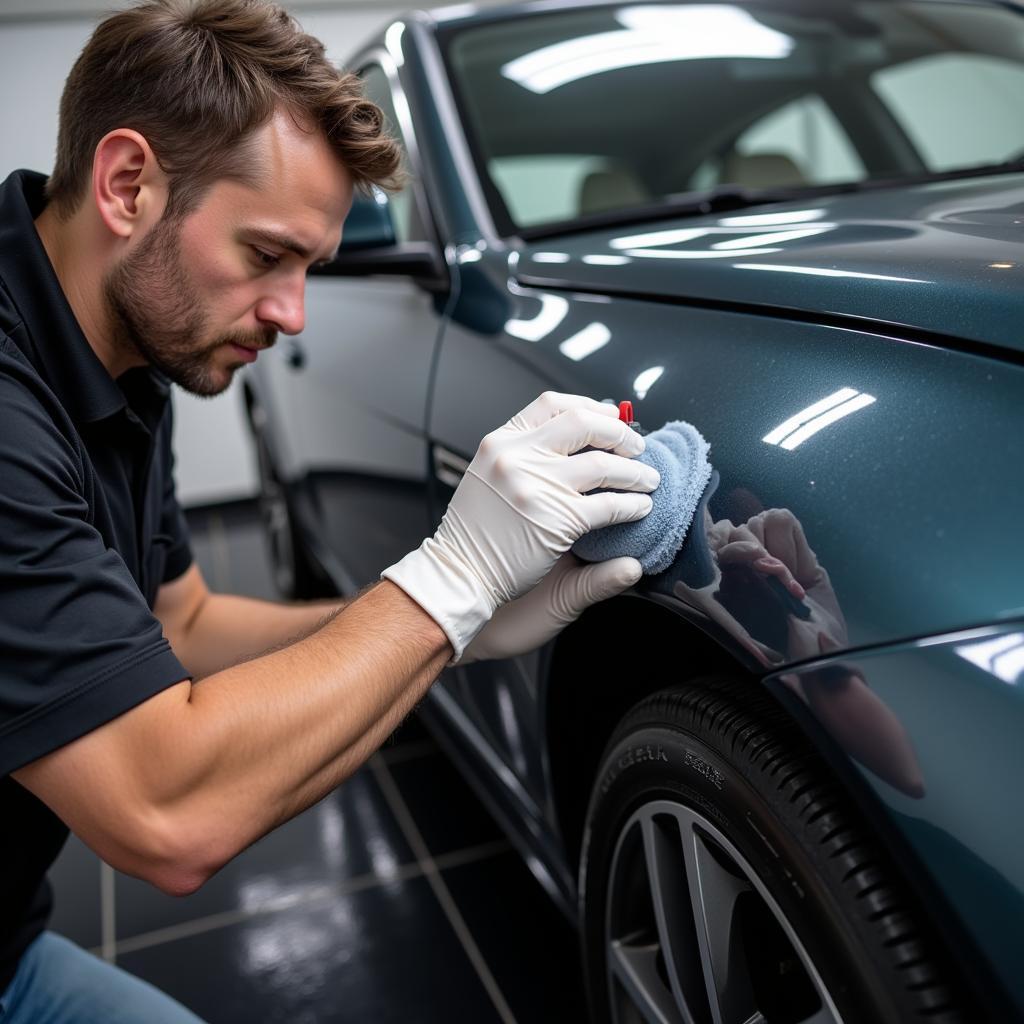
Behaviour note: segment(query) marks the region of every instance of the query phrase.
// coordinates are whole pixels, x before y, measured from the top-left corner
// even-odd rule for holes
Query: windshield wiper
[[[704,215],[775,203],[799,201],[803,198],[854,190],[856,185],[795,186],[791,188],[753,189],[725,183],[714,188],[691,192],[669,194],[656,202],[597,213],[523,229],[519,233],[521,238],[528,241],[552,236],[577,233],[641,221]]]
[[[728,183],[704,190],[669,194],[656,202],[607,211],[520,230],[520,237],[527,241],[560,235],[579,233],[643,221],[706,215],[778,203],[797,202],[817,197],[838,195],[974,177],[1024,172],[1024,155],[1016,155],[1010,160],[941,172],[932,172],[846,182],[765,189],[750,188]]]

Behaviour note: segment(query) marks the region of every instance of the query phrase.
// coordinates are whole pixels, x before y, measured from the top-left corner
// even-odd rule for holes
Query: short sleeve
[[[124,561],[93,526],[86,494],[84,458],[25,381],[0,373],[0,565],[0,777],[89,732],[173,684],[190,677],[172,651]]]

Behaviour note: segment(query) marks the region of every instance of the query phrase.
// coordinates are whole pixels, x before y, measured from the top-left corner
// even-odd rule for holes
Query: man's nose
[[[305,274],[278,281],[275,288],[261,299],[255,309],[256,317],[263,323],[271,325],[283,334],[294,335],[301,333],[305,324],[304,298],[305,288]]]

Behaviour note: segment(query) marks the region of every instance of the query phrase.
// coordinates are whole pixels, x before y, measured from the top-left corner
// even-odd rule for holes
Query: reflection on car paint
[[[791,451],[820,430],[846,416],[875,402],[874,397],[851,388],[843,388],[798,412],[762,438],[764,442]]]
[[[720,476],[715,470],[696,511],[695,525],[674,564],[657,578],[656,586],[704,616],[738,643],[762,669],[824,657],[849,645],[846,622],[827,570],[820,564],[799,520],[788,508],[756,511],[736,526],[730,518],[714,519],[708,505],[720,485]],[[907,732],[893,711],[872,691],[862,669],[835,662],[822,668],[779,677],[807,706],[845,754],[912,799],[924,796],[922,772]]]
[[[1007,684],[1014,685],[1024,681],[1024,633],[1012,633],[991,639],[987,638],[955,646],[955,653]]]

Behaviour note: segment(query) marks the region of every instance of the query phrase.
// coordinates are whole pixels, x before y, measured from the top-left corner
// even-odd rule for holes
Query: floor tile
[[[100,862],[97,856],[72,833],[48,875],[54,891],[54,911],[49,925],[53,930],[86,948],[96,948],[101,941]]]
[[[439,753],[388,764],[388,768],[430,852],[437,855],[486,843],[504,836],[498,826],[446,756]]]
[[[222,522],[223,537],[227,544],[229,571],[229,587],[232,593],[269,600],[280,600],[268,562],[263,526],[258,519],[247,521],[237,516]]]
[[[177,997],[211,1024],[258,1022],[265,1024],[453,1024],[496,1024],[498,1016],[425,880],[418,878],[348,895],[318,907],[265,915],[234,925],[119,956],[118,963]]]
[[[511,851],[444,871],[442,876],[517,1021],[535,1024],[583,1024],[587,1018],[577,934],[534,879],[517,853]]]
[[[118,940],[217,913],[285,906],[317,898],[340,883],[369,873],[383,879],[393,876],[399,866],[415,861],[369,769],[362,769],[321,802],[269,834],[227,864],[196,893],[182,898],[167,896],[149,884],[123,875],[116,876],[116,932]]]
[[[217,573],[217,568],[214,561],[212,544],[208,537],[205,533],[199,533],[192,531],[190,541],[193,559],[198,566],[207,584],[211,589],[215,589],[215,581]]]

